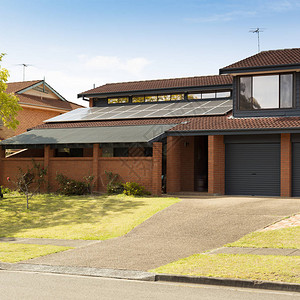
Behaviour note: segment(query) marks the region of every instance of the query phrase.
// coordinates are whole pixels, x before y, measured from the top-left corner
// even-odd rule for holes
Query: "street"
[[[129,299],[179,299],[224,300],[228,299],[233,300],[246,300],[250,299],[261,300],[277,300],[300,299],[299,293],[251,289],[245,289],[237,288],[202,285],[183,284],[159,282],[148,282],[101,278],[68,275],[64,275],[40,273],[18,272],[0,270],[0,300],[29,299],[33,300],[36,299],[65,299],[120,299],[124,300]]]

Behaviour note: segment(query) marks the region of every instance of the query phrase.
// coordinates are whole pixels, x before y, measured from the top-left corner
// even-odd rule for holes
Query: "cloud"
[[[205,17],[193,18],[186,18],[185,21],[193,23],[203,23],[222,22],[226,22],[239,18],[250,17],[255,15],[258,13],[255,11],[234,11],[230,12],[221,14],[214,14],[210,16]]]
[[[137,57],[135,58],[122,60],[122,59],[116,56],[97,56],[90,58],[88,58],[82,54],[79,58],[84,61],[84,66],[90,70],[99,70],[97,71],[106,70],[111,72],[114,71],[120,71],[120,70],[136,75],[140,74],[145,67],[151,63],[150,61],[145,58],[141,57]]]
[[[281,0],[279,1],[272,1],[267,4],[267,9],[268,9],[275,12],[284,12],[299,8],[300,8],[300,4],[298,0]]]

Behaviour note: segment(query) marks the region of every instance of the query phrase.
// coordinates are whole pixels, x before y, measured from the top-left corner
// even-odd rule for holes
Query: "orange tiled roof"
[[[300,48],[295,48],[291,49],[283,49],[277,50],[263,51],[259,53],[237,62],[227,66],[219,70],[228,70],[238,68],[244,68],[261,67],[272,66],[287,65],[291,65],[300,64]]]
[[[29,81],[15,82],[7,83],[7,87],[6,92],[9,93],[15,93],[19,91],[29,87],[42,81],[43,80],[32,80],[34,81]]]
[[[268,117],[246,118],[233,118],[230,112],[230,114],[222,116],[209,116],[187,117],[155,119],[134,119],[128,120],[106,121],[93,121],[75,122],[53,123],[48,123],[37,126],[35,129],[53,128],[71,128],[90,127],[113,126],[145,125],[158,124],[179,124],[170,130],[171,131],[187,132],[190,131],[206,131],[204,132],[214,131],[249,130],[271,129],[300,129],[300,117]]]
[[[86,91],[78,95],[93,94],[101,94],[114,93],[136,91],[155,90],[173,88],[198,87],[205,86],[224,85],[228,85],[232,84],[232,75],[213,75],[211,76],[200,76],[196,77],[176,78],[170,79],[152,80],[140,81],[126,82],[105,84],[105,85]]]
[[[63,101],[59,99],[55,99],[46,97],[42,97],[34,96],[26,94],[19,94],[17,95],[20,100],[19,104],[23,105],[21,104],[40,106],[57,109],[67,110],[71,110],[82,107],[83,106],[67,101]],[[9,93],[17,93],[17,92],[32,86],[38,83],[44,81],[42,80],[35,80],[33,81],[29,81],[15,82],[7,83],[7,87],[6,92]]]

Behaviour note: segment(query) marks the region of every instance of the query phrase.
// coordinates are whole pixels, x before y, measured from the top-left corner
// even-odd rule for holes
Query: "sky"
[[[87,103],[77,98],[77,94],[107,83],[208,75],[218,74],[220,68],[257,53],[257,34],[249,32],[252,28],[262,28],[260,35],[260,47],[262,51],[277,49],[300,47],[300,0],[225,0],[221,1],[207,0],[42,0],[0,0],[0,53],[6,53],[1,65],[9,70],[10,74],[9,82],[23,81],[23,68],[21,64],[29,64],[25,69],[25,80],[44,80],[69,101],[87,105]]]

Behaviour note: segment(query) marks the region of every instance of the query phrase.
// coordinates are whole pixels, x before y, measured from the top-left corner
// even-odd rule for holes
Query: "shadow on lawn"
[[[62,225],[71,225],[99,223],[103,217],[120,213],[132,214],[133,210],[145,205],[142,199],[136,198],[133,200],[127,197],[113,196],[74,196],[70,197],[52,194],[47,195],[38,195],[31,199],[29,203],[29,211],[26,210],[26,201],[25,196],[19,195],[10,195],[0,200],[0,237],[10,237],[25,229],[46,228]]]

